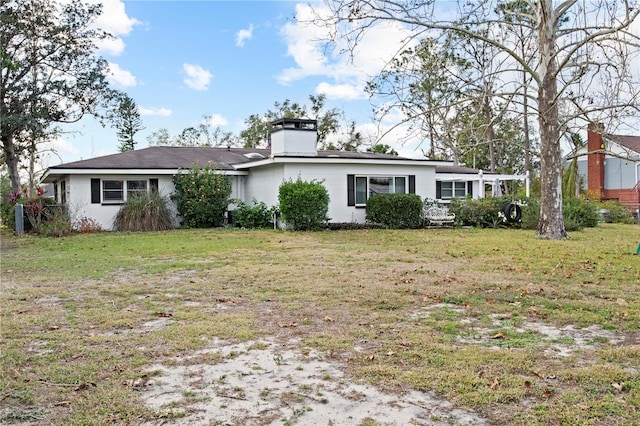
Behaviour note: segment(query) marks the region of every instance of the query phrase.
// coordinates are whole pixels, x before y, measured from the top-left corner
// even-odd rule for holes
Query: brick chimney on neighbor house
[[[602,136],[605,127],[600,123],[591,123],[588,125],[587,148],[588,155],[587,158],[587,189],[589,197],[601,200],[605,194],[604,190],[605,174],[604,168],[605,160],[605,145]]]

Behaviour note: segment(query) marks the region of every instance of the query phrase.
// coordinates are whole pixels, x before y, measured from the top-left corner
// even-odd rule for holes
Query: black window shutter
[[[95,204],[96,203],[100,203],[100,179],[91,179],[91,203]]]
[[[355,206],[355,175],[347,175],[347,182],[348,202],[348,206]]]
[[[473,181],[468,181],[467,184],[467,195],[471,197],[473,196]]]
[[[409,191],[407,191],[411,194],[415,194],[416,193],[415,184],[415,175],[409,175]]]
[[[442,198],[441,193],[441,183],[440,181],[436,181],[436,199],[440,199]]]
[[[152,192],[157,192],[159,183],[157,178],[153,178],[149,180],[149,182],[150,188]]]

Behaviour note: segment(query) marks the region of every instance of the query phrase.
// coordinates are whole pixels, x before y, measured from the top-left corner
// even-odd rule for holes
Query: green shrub
[[[496,228],[502,226],[513,225],[505,219],[504,212],[506,207],[513,201],[513,197],[508,196],[502,197],[488,197],[480,199],[453,199],[449,210],[456,215],[456,221],[458,224],[483,228]]]
[[[116,216],[114,223],[114,229],[120,231],[156,231],[172,229],[171,214],[167,206],[166,200],[156,191],[150,191],[129,198],[121,207]]]
[[[299,178],[295,181],[289,180],[282,183],[279,188],[279,207],[284,222],[291,226],[293,230],[316,230],[326,225],[328,208],[330,197],[323,183],[315,180],[307,182]]]
[[[232,189],[229,177],[218,173],[213,165],[209,163],[204,168],[200,168],[196,165],[186,171],[182,171],[173,176],[173,182],[175,186],[175,193],[172,198],[176,200],[178,212],[182,219],[182,226],[189,228],[203,228],[223,226],[225,218],[225,213],[228,207],[230,194]]]
[[[272,227],[274,214],[278,211],[276,207],[268,208],[264,202],[258,202],[254,199],[251,205],[249,205],[241,201],[237,201],[237,206],[235,210],[233,210],[233,221],[239,227],[252,229]]]
[[[568,198],[563,201],[563,213],[565,228],[568,231],[580,230],[586,227],[594,227],[598,225],[599,216],[598,213],[598,207],[595,203],[576,197]]]
[[[605,222],[612,223],[619,223],[630,224],[634,223],[634,219],[632,214],[630,210],[625,206],[618,201],[614,200],[603,202],[597,204],[597,209],[606,210],[602,218]]]
[[[12,217],[14,213],[13,204],[10,199],[11,193],[11,187],[10,182],[8,178],[5,174],[0,174],[0,222],[1,224],[9,227],[10,226],[9,222],[14,220]]]
[[[525,201],[521,203],[522,219],[521,217],[520,227],[524,229],[536,230],[537,228],[540,216],[540,201],[536,198],[530,198]]]
[[[423,201],[417,194],[409,194],[393,193],[391,194],[378,194],[369,198],[366,205],[366,219],[368,222],[381,224],[391,229],[416,228],[422,226],[422,217]]]

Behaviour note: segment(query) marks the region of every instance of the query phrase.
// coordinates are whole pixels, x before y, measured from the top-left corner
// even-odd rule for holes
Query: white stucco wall
[[[278,190],[281,183],[287,179],[295,180],[299,177],[305,181],[318,180],[323,182],[329,193],[330,199],[328,214],[331,222],[354,222],[363,223],[365,219],[365,209],[361,207],[348,206],[347,174],[373,176],[416,176],[416,194],[423,198],[435,198],[435,166],[417,165],[345,164],[281,163],[258,168],[250,169],[250,177],[247,181],[247,203],[254,199],[265,202],[269,207],[278,204]]]
[[[180,218],[177,214],[176,203],[169,197],[174,193],[175,189],[172,179],[172,174],[159,175],[155,174],[98,174],[96,175],[68,175],[60,178],[66,180],[67,204],[74,223],[82,217],[94,219],[104,230],[112,230],[115,217],[121,206],[120,204],[113,204],[91,203],[91,179],[129,180],[144,179],[142,180],[158,179],[158,192],[167,199],[169,208],[173,215],[173,223],[176,228],[180,225]],[[230,198],[246,200],[245,185],[246,176],[231,175],[232,191]]]
[[[375,163],[361,164],[357,162],[341,163],[326,163],[285,161],[254,167],[230,176],[232,181],[232,199],[240,199],[248,203],[254,200],[263,202],[270,207],[278,204],[278,192],[281,182],[290,179],[295,180],[299,177],[305,181],[318,180],[323,182],[329,193],[330,199],[328,215],[332,222],[356,222],[363,223],[365,219],[365,209],[361,207],[348,206],[347,175],[380,176],[406,176],[415,175],[415,184],[416,194],[423,198],[435,198],[435,166],[416,163],[379,164]],[[171,174],[167,173],[162,175],[154,174],[124,174],[109,173],[92,175],[84,174],[74,174],[58,177],[66,179],[67,201],[72,219],[76,221],[83,217],[92,218],[105,230],[112,230],[114,219],[121,206],[116,204],[91,203],[91,179],[127,180],[134,179],[158,179],[159,193],[168,198],[174,191]],[[174,201],[169,201],[169,207],[175,214],[174,226],[180,226]]]
[[[167,197],[174,192],[174,186],[172,182],[171,176],[145,175],[131,175],[123,174],[121,175],[73,175],[67,176],[68,205],[70,214],[74,222],[84,217],[92,219],[99,223],[103,230],[112,230],[115,217],[121,206],[120,204],[113,204],[91,203],[91,179],[97,178],[101,179],[118,180],[147,179],[158,178],[158,190],[161,195]],[[176,213],[175,203],[169,199],[169,207],[172,212]],[[177,221],[174,221],[174,225],[177,226]]]

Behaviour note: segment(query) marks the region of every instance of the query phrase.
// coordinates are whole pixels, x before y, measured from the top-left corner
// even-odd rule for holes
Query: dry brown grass
[[[311,347],[342,366],[348,377],[372,383],[382,389],[432,391],[461,407],[475,411],[499,424],[640,424],[640,333],[640,258],[632,255],[640,239],[638,225],[607,225],[573,234],[571,240],[555,242],[536,239],[530,231],[482,230],[343,231],[308,233],[261,231],[175,231],[151,234],[92,234],[60,239],[27,239],[2,241],[2,378],[0,408],[4,421],[30,421],[34,424],[138,424],[168,415],[146,407],[135,385],[152,364],[171,365],[177,355],[188,355],[207,347],[213,339],[244,343],[265,336],[280,341],[300,340],[300,351]]]

